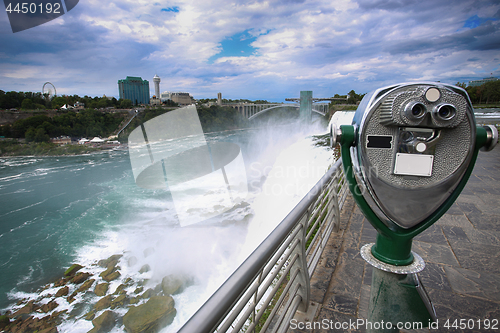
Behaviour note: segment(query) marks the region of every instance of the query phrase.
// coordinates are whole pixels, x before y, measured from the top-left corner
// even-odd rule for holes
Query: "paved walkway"
[[[418,274],[435,307],[438,318],[439,329],[424,329],[417,332],[500,332],[500,146],[490,152],[480,152],[473,174],[459,198],[445,215],[426,231],[414,239],[413,250],[425,260],[426,268]],[[313,309],[318,309],[310,316],[311,324],[320,325],[324,320],[343,323],[367,318],[372,268],[360,257],[359,250],[364,244],[374,242],[376,231],[364,217],[350,196],[342,212],[341,231],[331,235],[330,242],[312,279],[312,301]],[[364,328],[334,330],[322,327],[315,329],[295,329],[290,332],[365,332]],[[460,324],[460,318],[470,325],[474,319],[474,330],[464,330],[443,327],[446,322]],[[496,329],[485,330],[484,325],[488,323],[488,318],[491,327],[496,323]],[[478,330],[478,319],[482,325]]]

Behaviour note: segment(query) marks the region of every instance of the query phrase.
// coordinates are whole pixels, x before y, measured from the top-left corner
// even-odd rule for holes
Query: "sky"
[[[161,1],[133,0],[81,0],[72,10],[50,22],[13,34],[6,11],[0,14],[0,90],[40,92],[45,81],[54,84],[58,95],[119,96],[117,81],[128,76],[138,76],[150,81],[150,95],[154,94],[153,78],[156,73],[161,79],[160,90],[189,92],[195,99],[216,98],[219,91],[227,99],[260,99],[281,103],[286,98],[298,98],[301,90],[313,90],[313,97],[328,97],[346,94],[352,90],[359,94],[392,84],[412,81],[437,81],[453,84],[492,76],[500,77],[500,1],[476,0],[282,0],[260,1],[186,0]]]

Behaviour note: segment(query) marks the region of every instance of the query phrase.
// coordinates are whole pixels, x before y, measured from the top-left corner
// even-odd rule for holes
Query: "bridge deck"
[[[413,250],[426,261],[426,268],[419,275],[435,307],[438,318],[439,330],[422,329],[416,332],[500,332],[500,147],[490,152],[480,152],[473,174],[466,187],[456,202],[442,218],[413,241]],[[343,323],[367,318],[372,268],[360,257],[359,250],[363,244],[374,242],[376,232],[354,203],[350,196],[342,213],[340,232],[331,234],[328,246],[311,281],[312,313],[296,315],[295,320],[303,322],[307,317],[319,326],[324,320]],[[444,325],[448,319],[451,325],[456,320],[456,324],[460,324],[460,319],[475,319],[475,330],[446,329]],[[325,327],[317,329],[290,329],[290,332],[336,332]],[[484,319],[497,320],[496,330],[484,330]],[[338,330],[338,332],[365,332],[364,328],[350,330]],[[481,330],[478,330],[478,320],[481,320]]]

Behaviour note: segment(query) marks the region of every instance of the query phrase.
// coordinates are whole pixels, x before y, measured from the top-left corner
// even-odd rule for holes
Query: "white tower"
[[[155,95],[157,99],[160,99],[160,82],[161,80],[159,76],[157,75],[155,75],[153,79],[154,84],[155,88]]]

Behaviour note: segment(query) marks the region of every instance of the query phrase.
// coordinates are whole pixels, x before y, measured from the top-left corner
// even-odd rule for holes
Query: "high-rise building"
[[[134,105],[141,104],[149,104],[150,99],[149,86],[149,81],[144,80],[140,77],[135,77],[127,76],[126,79],[118,80],[119,94],[119,99],[127,99],[131,100]]]
[[[155,75],[153,79],[154,84],[155,88],[155,96],[158,100],[159,99],[161,98],[160,93],[160,82],[161,80],[159,76],[157,75]]]

